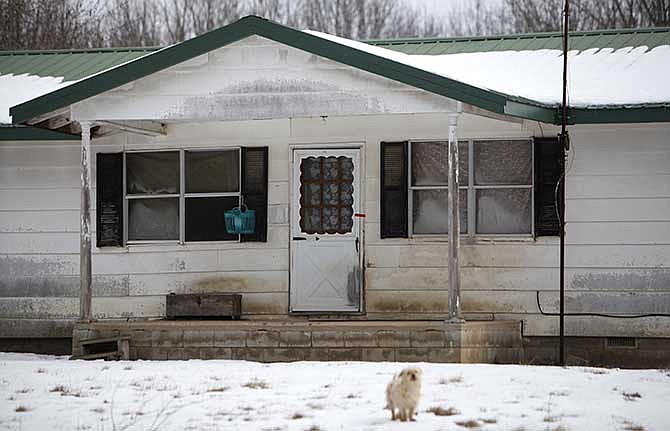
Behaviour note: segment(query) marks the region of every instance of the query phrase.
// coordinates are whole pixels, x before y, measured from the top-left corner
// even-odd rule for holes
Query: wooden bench
[[[168,319],[187,318],[198,318],[202,319],[209,318],[222,318],[239,319],[241,316],[241,299],[242,295],[238,294],[171,294],[166,296],[166,315]]]
[[[115,360],[130,360],[129,347],[129,343],[130,337],[111,337],[109,338],[101,338],[84,340],[80,341],[80,348],[81,354],[74,356],[74,355],[69,359],[75,359],[92,360],[96,359]]]

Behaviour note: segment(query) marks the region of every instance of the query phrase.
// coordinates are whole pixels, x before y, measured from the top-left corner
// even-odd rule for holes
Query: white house
[[[243,319],[258,322],[354,321],[361,329],[381,321],[438,323],[456,314],[469,322],[520,322],[523,354],[515,360],[548,362],[555,358],[558,329],[559,245],[555,193],[560,175],[559,131],[562,60],[559,35],[553,33],[482,38],[425,39],[357,42],[315,32],[299,31],[254,16],[164,49],[0,53],[0,135],[0,348],[20,348],[71,337],[73,325],[79,317],[113,323],[165,317],[166,294],[175,293],[241,293]],[[670,32],[667,28],[573,33],[569,62],[569,149],[566,164],[566,313],[570,357],[590,362],[640,366],[670,364],[670,178]],[[256,211],[254,234],[229,234],[223,220],[224,212],[242,204]],[[452,208],[460,213],[459,273],[449,272],[449,212]],[[458,150],[459,206],[448,206],[449,143]],[[92,278],[92,315],[87,308],[88,276]]]

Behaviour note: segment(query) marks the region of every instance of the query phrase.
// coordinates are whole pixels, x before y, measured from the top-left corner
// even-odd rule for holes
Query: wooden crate
[[[169,294],[166,299],[166,314],[168,319],[187,318],[224,318],[239,319],[241,315],[241,294]]]

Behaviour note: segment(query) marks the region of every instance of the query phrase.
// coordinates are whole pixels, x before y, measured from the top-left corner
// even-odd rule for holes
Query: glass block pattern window
[[[228,234],[225,229],[223,212],[240,204],[240,149],[196,151],[192,150],[159,151],[147,152],[129,152],[125,154],[125,198],[127,209],[127,243],[175,241],[181,242],[238,240],[240,236]]]
[[[309,234],[343,234],[351,232],[353,225],[353,195],[354,191],[353,182],[354,165],[352,159],[344,156],[336,157],[319,156],[302,159],[300,166],[300,225],[302,232]]]
[[[533,153],[531,140],[465,140],[459,142],[459,179],[460,229],[462,234],[475,235],[531,235],[533,226]],[[409,142],[409,226],[411,235],[442,235],[448,232],[449,224],[447,209],[448,141],[419,142]]]

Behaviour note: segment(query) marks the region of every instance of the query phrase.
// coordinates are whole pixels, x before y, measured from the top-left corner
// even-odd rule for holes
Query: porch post
[[[454,114],[448,116],[448,197],[448,209],[449,233],[448,263],[449,267],[449,321],[461,321],[460,302],[460,283],[459,260],[460,228],[459,205],[459,193],[458,182],[459,174],[457,130],[458,114]]]
[[[90,211],[91,207],[90,184],[91,180],[90,167],[90,135],[91,123],[87,121],[80,122],[81,130],[81,163],[80,170],[81,190],[80,213],[80,320],[85,321],[91,321],[91,309],[92,295],[91,282],[92,278],[91,259]]]

